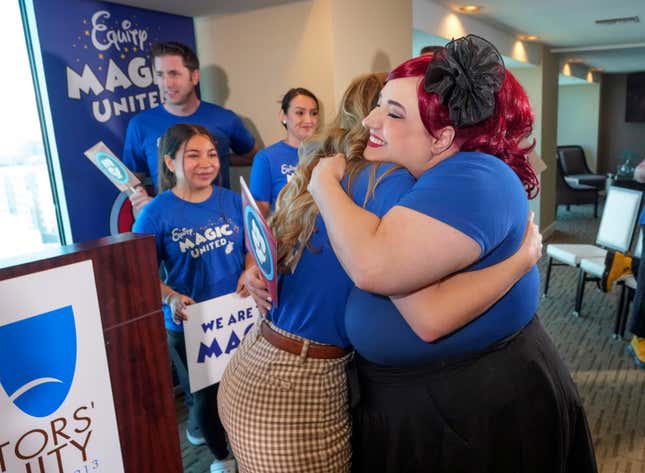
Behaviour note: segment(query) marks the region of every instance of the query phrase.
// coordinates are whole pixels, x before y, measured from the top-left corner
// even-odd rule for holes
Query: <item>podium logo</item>
[[[74,314],[71,306],[67,306],[52,311],[0,326],[0,360],[7,360],[0,364],[0,384],[13,404],[25,413],[34,417],[44,417],[53,413],[62,405],[70,390],[75,369],[77,353],[77,341]]]

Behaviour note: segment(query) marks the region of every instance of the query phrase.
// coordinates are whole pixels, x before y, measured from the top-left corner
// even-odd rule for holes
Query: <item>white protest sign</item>
[[[92,263],[89,260],[0,282],[0,416],[0,473],[124,473],[123,464]]]
[[[190,387],[192,393],[213,384],[219,382],[227,365],[242,339],[259,317],[259,312],[255,303],[251,297],[242,298],[237,293],[232,293],[189,306],[185,309],[189,319],[183,323],[184,330]]]

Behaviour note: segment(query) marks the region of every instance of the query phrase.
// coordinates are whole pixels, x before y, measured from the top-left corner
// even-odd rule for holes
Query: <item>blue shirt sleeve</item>
[[[497,158],[483,156],[481,163],[476,155],[468,159],[450,158],[423,174],[409,193],[400,200],[399,205],[412,209],[447,224],[468,236],[478,243],[484,255],[493,250],[509,233],[513,220],[509,212],[510,205],[500,205],[500,201],[515,200],[517,195],[507,190],[517,187],[510,180],[519,180],[503,162]]]
[[[230,138],[231,142],[230,146],[234,153],[238,155],[243,155],[251,151],[255,144],[255,140],[251,133],[247,130],[242,121],[235,113],[234,115],[231,126]]]
[[[244,216],[243,215],[243,208],[241,194],[236,192],[234,194],[234,204],[233,206],[235,210],[238,217],[239,222],[241,222],[242,232],[244,232],[243,227]],[[245,243],[243,239],[242,248],[242,254],[245,256],[248,251]]]
[[[123,154],[122,159],[123,163],[133,172],[149,174],[150,173],[144,151],[144,145],[134,118],[129,123],[127,127]]]
[[[389,210],[397,204],[401,196],[408,192],[415,182],[413,176],[403,169],[397,169],[390,172],[390,166],[380,169],[377,173],[377,184],[374,190],[373,196],[369,199],[365,208],[380,217],[384,216]]]
[[[271,202],[272,195],[272,181],[271,170],[267,154],[262,150],[256,154],[252,166],[250,180],[250,192],[256,200],[261,201]]]
[[[135,233],[150,235],[154,235],[156,246],[158,263],[162,262],[164,253],[163,244],[163,232],[158,224],[158,220],[154,217],[151,206],[153,202],[149,202],[141,211],[134,223],[132,230]]]

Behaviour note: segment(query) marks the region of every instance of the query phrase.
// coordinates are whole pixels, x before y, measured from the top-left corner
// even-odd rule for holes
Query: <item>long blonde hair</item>
[[[377,103],[379,93],[383,86],[386,77],[386,73],[374,73],[355,78],[345,92],[341,101],[338,114],[325,131],[313,137],[302,145],[299,151],[299,164],[292,178],[279,194],[276,203],[276,209],[270,220],[270,224],[278,242],[278,272],[293,272],[315,229],[316,218],[319,212],[315,203],[307,188],[314,167],[322,157],[343,153],[347,161],[346,175],[348,193],[350,192],[353,180],[363,168],[370,164],[362,156],[370,133],[362,127],[362,121]],[[386,173],[377,181],[376,177],[377,165],[372,170],[363,206],[373,194],[375,188]]]

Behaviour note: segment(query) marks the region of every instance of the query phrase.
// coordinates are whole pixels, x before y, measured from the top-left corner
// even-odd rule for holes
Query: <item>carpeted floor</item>
[[[600,473],[645,473],[645,370],[636,369],[626,350],[627,341],[613,339],[611,335],[618,302],[618,291],[606,294],[596,289],[593,283],[587,283],[581,317],[572,317],[572,313],[578,271],[568,267],[554,267],[552,274],[548,298],[542,299],[539,311],[542,321],[572,373],[584,402],[595,445]],[[560,209],[555,232],[547,243],[564,242],[594,242],[599,220],[594,218],[591,206],[577,206],[570,210]],[[177,406],[185,473],[208,473],[212,456],[205,446],[193,447],[185,440],[185,425],[186,413],[182,401],[178,399]],[[546,257],[539,263],[543,280],[546,272]]]
[[[611,337],[618,302],[619,290],[606,294],[597,289],[594,283],[587,283],[580,318],[571,316],[577,279],[577,269],[562,266],[553,268],[548,298],[542,299],[539,311],[541,318],[559,351],[571,370],[583,400],[592,432],[600,473],[645,473],[645,370],[636,368],[626,350],[630,334],[626,332],[626,340],[616,340]],[[556,231],[547,243],[562,242],[577,242],[594,243],[599,221],[594,219],[591,206],[577,206],[568,211],[561,207],[558,216]],[[540,269],[544,280],[547,258],[542,258]]]

